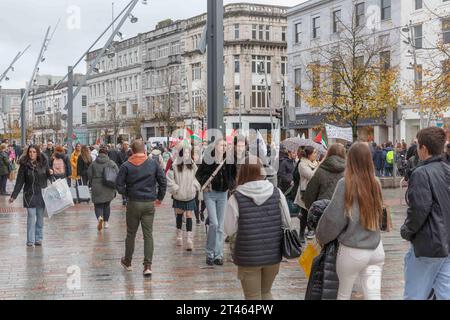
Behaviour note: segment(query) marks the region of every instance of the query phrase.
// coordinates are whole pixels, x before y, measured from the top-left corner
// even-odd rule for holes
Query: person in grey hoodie
[[[336,262],[336,270],[339,280],[338,299],[343,300],[350,299],[355,281],[359,275],[365,299],[372,300],[381,300],[381,279],[385,256],[380,233],[380,228],[383,212],[383,203],[380,183],[375,176],[375,171],[370,150],[366,143],[354,143],[348,153],[347,165],[344,178],[339,181],[331,201],[319,221],[316,233],[317,240],[322,246],[337,239],[339,243],[339,250]]]
[[[241,165],[238,177],[238,185],[234,194],[230,197],[226,209],[224,228],[225,233],[230,237],[230,243],[234,244],[233,255],[233,261],[238,267],[238,278],[241,282],[246,300],[272,300],[271,288],[279,269],[282,258],[282,226],[292,229],[289,210],[283,192],[265,179],[266,174],[260,160],[254,156],[246,157],[245,164]]]
[[[95,161],[90,165],[87,171],[87,175],[92,188],[92,201],[94,204],[95,212],[98,222],[97,228],[100,232],[103,227],[109,228],[110,208],[110,203],[116,196],[116,190],[103,184],[103,174],[104,168],[109,167],[113,168],[118,173],[119,170],[115,162],[109,159],[108,155],[108,149],[105,147],[100,147],[99,154]]]

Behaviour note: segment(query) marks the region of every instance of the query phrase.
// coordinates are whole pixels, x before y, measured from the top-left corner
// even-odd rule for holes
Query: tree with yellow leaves
[[[411,24],[401,30],[409,33],[406,42],[412,47],[409,51],[412,55],[413,60],[410,69],[414,71],[414,80],[410,81],[406,81],[404,85],[406,94],[403,97],[403,103],[409,105],[413,106],[415,112],[419,113],[420,119],[420,129],[430,126],[431,119],[435,116],[447,111],[450,106],[450,42],[448,33],[450,29],[450,16],[444,16],[439,12],[431,10],[424,2],[424,5],[432,18],[441,20],[443,33],[442,37],[437,37],[436,43],[431,43],[425,39],[426,47],[421,46],[419,48],[414,41],[414,30]],[[424,64],[418,64],[418,49],[422,49],[421,54]],[[435,31],[439,34],[439,30]]]
[[[373,30],[369,30],[357,22],[355,12],[353,12],[351,22],[346,24],[340,20],[340,31],[335,42],[327,45],[319,44],[312,48],[311,60],[306,67],[306,74],[311,82],[311,87],[303,89],[296,88],[296,94],[300,95],[310,107],[325,115],[327,120],[342,125],[348,125],[352,127],[354,141],[358,141],[358,133],[357,128],[360,120],[370,118],[382,118],[397,107],[400,90],[398,84],[398,69],[390,65],[390,52],[391,48],[386,37],[381,37]]]

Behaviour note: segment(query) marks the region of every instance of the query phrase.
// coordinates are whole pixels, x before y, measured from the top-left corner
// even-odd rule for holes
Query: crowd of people
[[[267,165],[251,152],[246,137],[237,136],[231,146],[225,140],[217,139],[209,146],[195,146],[183,140],[170,149],[159,145],[150,148],[141,140],[136,140],[130,145],[125,141],[117,148],[105,145],[88,147],[77,144],[72,154],[68,154],[63,146],[48,142],[46,146],[28,146],[22,157],[13,159],[19,164],[17,180],[9,201],[13,203],[23,188],[23,203],[28,213],[27,246],[41,246],[43,241],[43,219],[45,206],[41,192],[51,178],[66,179],[69,185],[83,184],[90,186],[98,231],[109,228],[111,202],[119,192],[126,207],[126,228],[125,252],[120,265],[131,272],[136,234],[141,224],[144,237],[144,276],[151,276],[154,247],[153,240],[153,223],[158,205],[169,192],[174,210],[175,245],[193,251],[193,217],[198,225],[204,222],[207,226],[205,249],[206,265],[224,265],[224,242],[230,243],[233,262],[238,266],[237,274],[246,299],[272,299],[271,288],[279,271],[282,254],[283,229],[293,230],[295,218],[299,220],[300,240],[304,248],[308,239],[315,239],[323,248],[335,242],[339,249],[334,259],[327,260],[338,281],[321,281],[322,290],[328,289],[334,299],[350,299],[355,282],[359,279],[365,299],[381,299],[381,280],[385,256],[381,234],[387,219],[379,177],[393,175],[394,162],[404,160],[409,186],[406,196],[408,201],[407,219],[401,229],[401,237],[412,244],[405,258],[405,299],[427,299],[433,294],[438,299],[450,299],[450,162],[450,145],[446,145],[446,133],[440,128],[428,128],[420,131],[410,149],[402,142],[394,149],[392,143],[381,145],[359,142],[347,146],[337,143],[330,146],[325,155],[310,146],[291,149],[281,146],[276,183],[268,179]],[[0,148],[0,177],[9,173],[4,170],[7,156],[3,143]]]

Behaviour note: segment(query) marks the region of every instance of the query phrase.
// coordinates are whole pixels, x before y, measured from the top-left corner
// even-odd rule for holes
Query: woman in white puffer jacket
[[[186,216],[186,226],[187,236],[186,251],[193,251],[192,221],[193,213],[196,209],[196,202],[195,200],[197,192],[200,191],[201,187],[195,177],[197,171],[197,167],[192,158],[191,146],[183,146],[179,145],[177,150],[172,168],[167,175],[168,190],[172,194],[173,202],[173,208],[175,209],[176,217],[177,237],[176,242],[177,246],[183,246],[183,235],[182,231],[183,217],[184,213]]]

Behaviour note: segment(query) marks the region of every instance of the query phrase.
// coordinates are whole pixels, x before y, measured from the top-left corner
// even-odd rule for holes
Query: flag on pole
[[[187,133],[188,131],[188,136],[190,137],[194,135],[194,133],[191,129],[187,128],[186,129]]]
[[[327,144],[325,140],[322,132],[320,132],[316,137],[314,140],[314,142],[315,142],[322,145],[326,150],[327,148]]]

